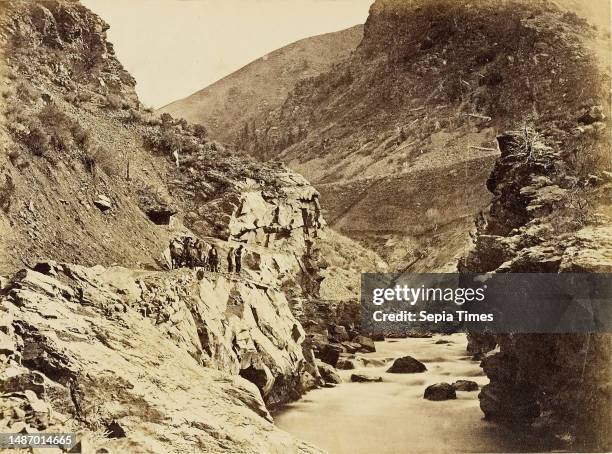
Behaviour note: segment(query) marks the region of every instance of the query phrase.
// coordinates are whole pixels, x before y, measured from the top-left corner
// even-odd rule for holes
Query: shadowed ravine
[[[370,367],[340,372],[345,382],[332,389],[322,389],[311,391],[301,400],[285,407],[275,415],[275,425],[297,437],[317,445],[332,454],[378,453],[383,454],[402,453],[511,452],[538,451],[542,449],[535,441],[526,439],[518,432],[502,428],[484,420],[477,398],[478,392],[457,392],[457,399],[438,402],[425,400],[422,393],[428,385],[439,382],[453,382],[460,379],[474,380],[481,387],[488,382],[477,362],[465,354],[466,340],[462,334],[444,337],[452,344],[435,344],[441,337],[390,340],[376,343],[377,352],[361,355],[365,358],[386,360],[385,367]],[[394,358],[408,354],[425,363],[429,371],[413,374],[390,374],[385,372]],[[383,383],[350,383],[350,376],[354,372],[383,378]]]

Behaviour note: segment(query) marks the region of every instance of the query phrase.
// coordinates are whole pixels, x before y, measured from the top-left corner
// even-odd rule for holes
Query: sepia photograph
[[[612,21],[610,0],[0,0],[0,453],[167,454],[326,454],[612,453]]]

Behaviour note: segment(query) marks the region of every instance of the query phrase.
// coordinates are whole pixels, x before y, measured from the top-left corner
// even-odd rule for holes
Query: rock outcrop
[[[562,142],[554,143],[530,129],[503,134],[499,138],[501,155],[488,182],[494,198],[485,222],[480,223],[473,250],[459,266],[463,270],[478,272],[609,272],[612,265],[610,247],[612,238],[610,197],[612,185],[606,177],[609,164],[609,135],[592,132],[587,134],[576,128],[562,137]],[[497,343],[500,351],[487,355],[481,364],[490,381],[479,394],[482,409],[488,419],[515,425],[521,424],[537,431],[553,446],[582,450],[609,450],[610,440],[607,425],[610,418],[610,336],[606,334],[515,334],[471,335],[470,350],[474,353],[487,352]],[[602,95],[595,86],[590,86],[594,100]],[[576,122],[584,121],[583,115],[576,111]]]
[[[399,373],[403,374],[410,373],[419,373],[427,371],[426,366],[421,362],[410,356],[406,356],[397,359],[393,362],[392,366],[386,371],[389,373]]]
[[[299,347],[304,333],[291,315],[282,294],[210,274],[196,280],[193,272],[158,273],[130,271],[122,268],[84,267],[62,264],[46,264],[44,273],[25,269],[15,275],[1,297],[2,339],[0,385],[3,392],[1,424],[5,431],[77,431],[85,449],[104,447],[125,452],[287,452],[320,452],[294,440],[274,427],[265,404],[300,386],[298,371],[304,361]],[[119,429],[123,436],[112,437]]]
[[[454,271],[458,259],[469,247],[469,233],[473,229],[472,218],[486,208],[491,198],[484,185],[499,152],[495,139],[496,133],[521,124],[529,117],[538,128],[547,129],[553,134],[573,126],[573,113],[594,105],[585,86],[601,83],[590,69],[593,58],[589,51],[602,33],[593,29],[586,21],[562,8],[565,2],[515,0],[501,5],[463,0],[378,0],[372,5],[361,43],[354,53],[325,72],[299,83],[279,108],[259,123],[244,130],[243,148],[260,158],[280,160],[305,176],[320,191],[329,225],[379,253],[395,270],[428,271],[437,270]],[[601,125],[580,125],[586,135],[594,133]],[[586,111],[579,117],[586,121],[595,118]],[[609,54],[609,43],[601,49]]]

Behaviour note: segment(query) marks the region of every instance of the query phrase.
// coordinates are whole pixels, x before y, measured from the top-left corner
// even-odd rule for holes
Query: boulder
[[[361,344],[354,342],[342,342],[341,345],[345,348],[348,353],[354,353],[358,352],[362,348]]]
[[[105,195],[99,193],[96,199],[93,203],[102,211],[106,211],[112,208],[112,204],[110,198]]]
[[[301,395],[301,393],[315,388],[317,387],[319,382],[313,375],[308,372],[304,372],[300,377],[300,382],[301,390],[295,395],[298,399]]]
[[[428,400],[437,401],[456,399],[456,393],[455,388],[451,385],[447,383],[437,383],[426,387],[424,394],[424,398]]]
[[[305,342],[312,346],[315,351],[322,351],[329,342],[327,333],[323,334],[324,333],[309,333],[306,338]]]
[[[386,371],[389,373],[420,373],[426,371],[427,369],[425,365],[411,356],[407,356],[396,359],[391,367]]]
[[[349,335],[345,327],[341,325],[333,324],[329,327],[330,338],[331,337],[337,342],[341,342],[348,341],[349,339]]]
[[[437,341],[433,344],[439,345],[443,345],[452,344],[452,342],[444,339],[441,339]]]
[[[381,382],[383,381],[381,377],[374,377],[361,374],[352,374],[350,378],[352,382]]]
[[[318,370],[320,375],[325,383],[329,383],[336,384],[342,383],[342,379],[338,373],[337,373],[336,369],[329,365],[321,361],[317,361]]]
[[[354,343],[358,343],[361,346],[360,351],[365,352],[375,352],[376,350],[374,342],[371,338],[364,336],[360,335],[354,338],[353,341]]]
[[[324,362],[332,366],[336,367],[340,355],[344,350],[340,345],[332,344],[326,344],[314,355]]]
[[[452,385],[453,388],[457,391],[476,391],[480,388],[476,382],[468,380],[456,380]]]
[[[337,363],[336,368],[342,370],[350,370],[355,369],[359,366],[358,365],[357,361],[353,359],[339,359]]]

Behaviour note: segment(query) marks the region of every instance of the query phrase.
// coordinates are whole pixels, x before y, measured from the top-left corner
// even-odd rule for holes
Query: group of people
[[[219,271],[218,251],[214,245],[209,246],[201,240],[190,237],[184,237],[182,241],[173,240],[170,244],[170,253],[172,261],[172,269],[183,267],[187,267],[192,268],[201,267],[207,270],[217,272]]]
[[[227,257],[227,264],[228,272],[230,273],[234,272],[239,273],[241,272],[242,264],[242,259],[243,247],[241,244],[238,248],[234,249],[235,248],[230,248]]]
[[[210,246],[201,240],[187,236],[180,240],[175,240],[171,241],[169,249],[172,262],[172,269],[183,267],[194,268],[198,267],[213,272],[219,272],[219,257],[217,249],[215,245]],[[227,271],[230,273],[240,273],[242,268],[242,257],[244,248],[241,244],[238,248],[230,248],[227,257]]]

